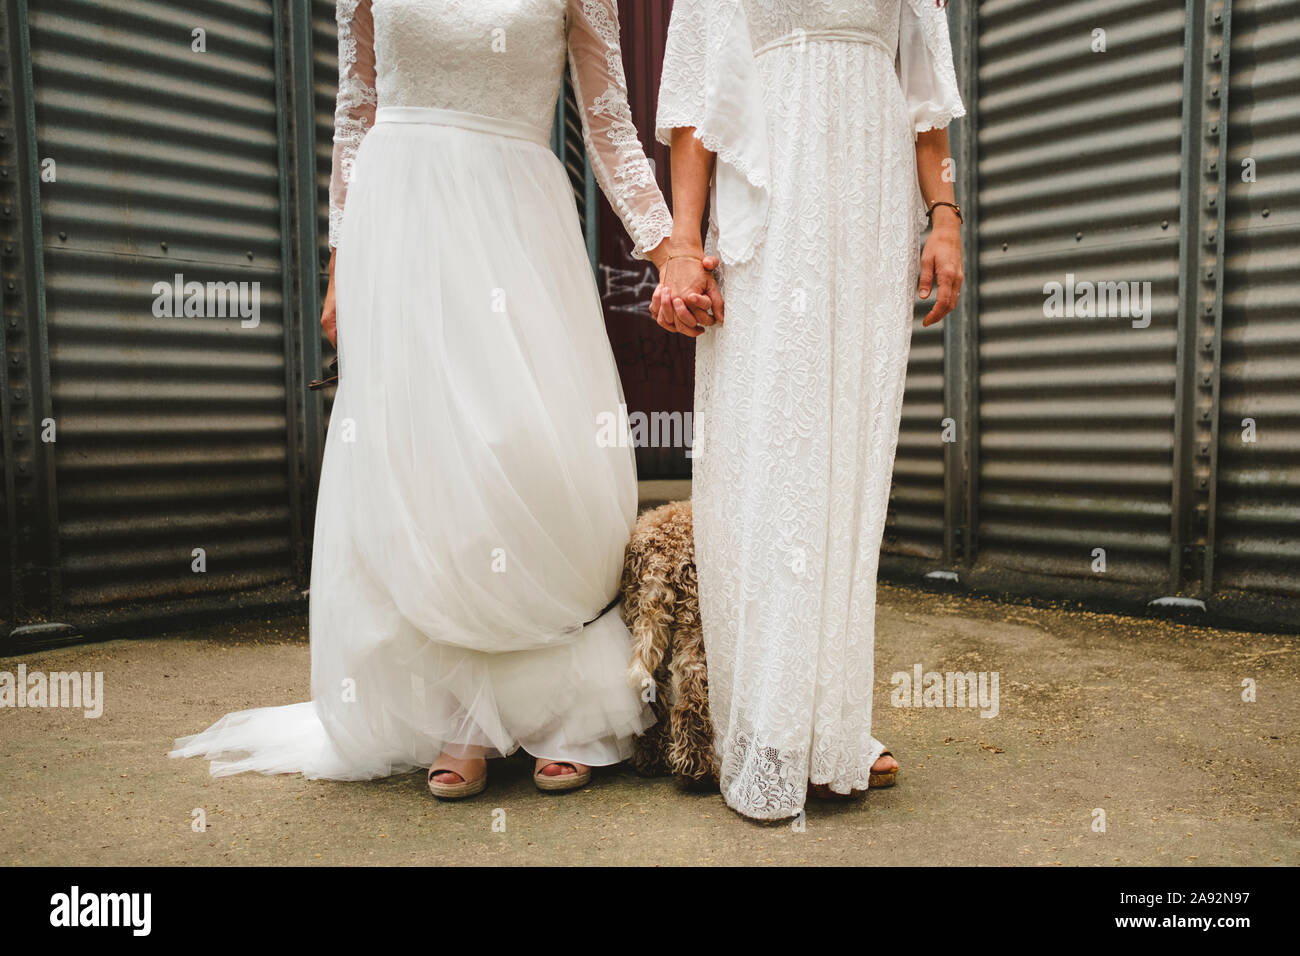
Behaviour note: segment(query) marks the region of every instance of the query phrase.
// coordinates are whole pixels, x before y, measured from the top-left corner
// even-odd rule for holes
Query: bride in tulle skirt
[[[430,787],[441,797],[467,796],[486,785],[485,759],[523,749],[538,758],[535,780],[545,790],[585,784],[591,768],[626,758],[634,735],[650,724],[649,710],[625,678],[630,638],[613,603],[638,498],[632,449],[598,443],[596,424],[623,400],[567,174],[546,144],[567,50],[588,147],[598,178],[642,255],[662,263],[672,222],[640,147],[627,109],[613,0],[484,5],[454,12],[413,0],[339,3],[340,81],[331,224],[340,383],[329,426],[318,501],[310,595],[312,701],[230,714],[202,733],[178,741],[173,756],[206,756],[213,774],[298,772],[312,778],[365,779],[429,766]],[[482,40],[504,23],[511,42],[496,52]]]

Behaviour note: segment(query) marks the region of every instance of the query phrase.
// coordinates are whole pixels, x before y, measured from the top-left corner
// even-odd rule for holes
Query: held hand
[[[658,246],[647,252],[647,257],[659,268],[660,282],[652,295],[649,311],[655,322],[668,331],[695,337],[703,332],[697,329],[692,316],[692,325],[679,327],[670,309],[661,313],[661,298],[666,290],[663,281],[668,265],[676,256],[693,255],[693,246],[691,242],[676,241],[670,236],[662,241]]]
[[[659,325],[668,331],[698,338],[709,326],[724,321],[724,304],[718,285],[712,274],[718,263],[717,258],[696,253],[683,253],[666,261],[661,268],[661,282],[654,292],[650,305],[651,315]]]
[[[928,327],[941,321],[956,305],[964,278],[960,229],[954,217],[952,222],[937,220],[925,245],[922,256],[918,289],[919,298],[928,299],[936,277],[938,285],[935,303],[923,321],[923,327]]]

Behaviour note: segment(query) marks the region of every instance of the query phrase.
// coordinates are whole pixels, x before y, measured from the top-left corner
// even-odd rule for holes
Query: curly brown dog
[[[716,783],[718,774],[708,702],[707,670],[700,618],[693,540],[692,502],[678,501],[647,511],[639,517],[626,550],[622,582],[623,616],[633,636],[633,655],[628,674],[629,682],[642,691],[658,721],[637,740],[631,762],[639,772],[649,775],[673,774],[685,785]]]

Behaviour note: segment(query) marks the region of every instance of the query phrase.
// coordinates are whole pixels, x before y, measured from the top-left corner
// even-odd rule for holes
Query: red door
[[[649,262],[632,258],[630,239],[606,202],[600,202],[598,280],[609,337],[620,372],[634,435],[645,434],[646,442],[637,448],[638,471],[641,479],[690,477],[688,450],[693,393],[694,343],[683,336],[665,332],[649,318],[648,304],[658,278],[657,271]],[[669,160],[667,148],[654,142],[654,119],[662,60],[671,4],[669,0],[619,0],[623,56],[633,117],[654,166],[660,186],[669,197]],[[637,429],[637,415],[645,428]]]

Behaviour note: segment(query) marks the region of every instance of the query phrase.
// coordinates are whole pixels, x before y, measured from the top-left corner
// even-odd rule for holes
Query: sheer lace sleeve
[[[371,0],[338,0],[336,10],[339,52],[339,73],[330,188],[329,243],[331,249],[338,245],[348,184],[357,151],[366,133],[373,124],[377,105]]]
[[[579,107],[586,150],[598,182],[634,242],[634,256],[641,258],[671,234],[672,219],[632,121],[619,41],[619,27],[615,0],[569,0],[568,21],[568,42],[572,81]]]
[[[932,0],[903,0],[901,7],[897,68],[900,82],[916,132],[945,127],[953,120],[966,112],[959,93],[953,62],[946,12]]]
[[[702,145],[717,156],[712,197],[712,215],[717,227],[717,250],[725,264],[744,262],[754,253],[764,232],[768,207],[769,157],[762,89],[743,3],[738,0],[674,0],[665,49],[656,123],[657,139],[668,145],[673,128],[693,128]]]

